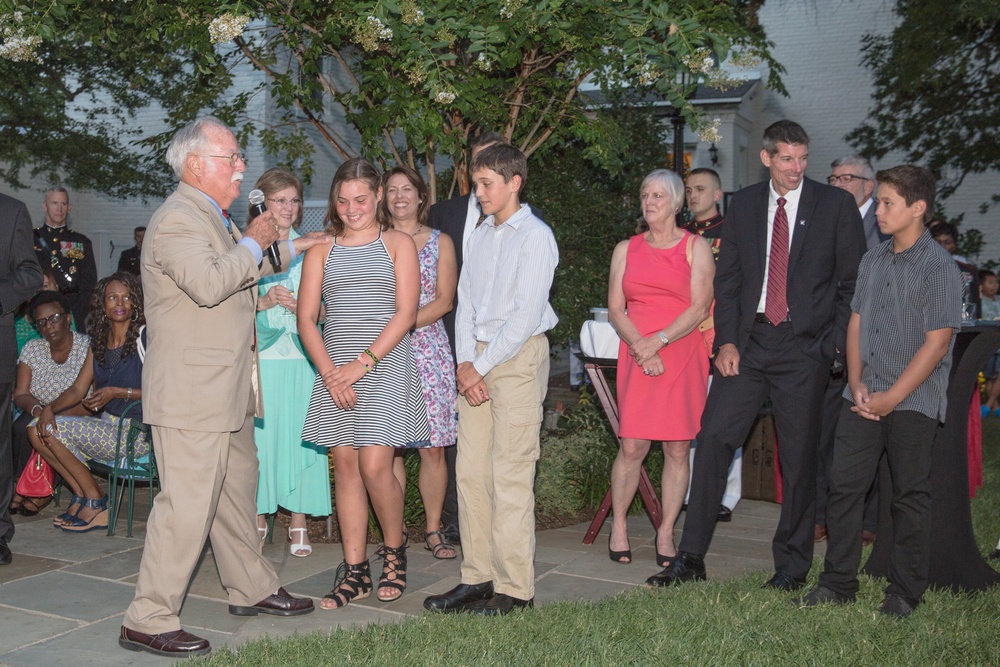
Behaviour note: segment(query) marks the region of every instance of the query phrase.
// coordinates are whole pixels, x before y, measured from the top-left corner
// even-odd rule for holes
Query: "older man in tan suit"
[[[261,410],[257,379],[254,321],[257,280],[272,270],[261,253],[278,238],[272,214],[265,212],[250,223],[243,237],[224,213],[239,194],[245,163],[234,134],[216,118],[204,117],[178,131],[167,151],[167,160],[181,180],[178,188],[152,216],[141,255],[141,274],[145,293],[148,340],[143,373],[143,420],[152,425],[154,447],[163,486],[151,512],[135,597],[126,613],[118,642],[123,648],[174,657],[209,653],[209,642],[180,629],[178,614],[205,541],[209,537],[222,582],[229,593],[230,613],[240,615],[271,614],[289,616],[312,612],[312,600],[292,598],[284,591],[272,566],[262,555],[257,529],[255,495],[259,468],[253,438],[253,416]],[[311,237],[302,237],[280,247],[283,266],[317,241]]]

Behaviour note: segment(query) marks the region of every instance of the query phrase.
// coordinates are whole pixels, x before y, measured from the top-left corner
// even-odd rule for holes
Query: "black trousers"
[[[842,594],[854,594],[858,589],[857,571],[860,563],[862,520],[865,494],[877,472],[879,460],[885,454],[892,478],[892,489],[882,489],[883,493],[892,492],[891,510],[893,543],[891,547],[888,571],[890,585],[886,592],[898,594],[916,605],[927,586],[929,565],[931,491],[930,477],[932,444],[939,421],[914,411],[895,411],[877,421],[868,420],[850,411],[851,403],[844,399],[837,430],[827,516],[828,542],[824,568],[818,583]]]
[[[445,459],[448,472],[446,490],[442,511],[442,529],[450,539],[458,538],[459,530],[457,488],[455,471],[458,444],[445,448]]]
[[[780,518],[772,543],[775,571],[804,579],[812,563],[816,481],[816,455],[822,399],[830,364],[805,355],[797,346],[790,322],[773,326],[767,323],[754,323],[749,342],[740,359],[739,374],[728,378],[715,374],[703,416],[693,467],[690,498],[679,550],[700,555],[706,554],[711,541],[719,508],[724,492],[728,469],[737,448],[743,445],[758,413],[768,398],[772,401],[779,448],[778,454],[783,476],[783,501]]]
[[[14,462],[12,450],[11,405],[14,382],[0,382],[0,537],[9,542],[14,536],[14,525],[8,509],[13,495],[14,483]]]
[[[816,524],[826,525],[827,498],[833,463],[833,453],[837,425],[844,401],[843,392],[846,386],[846,371],[837,377],[831,376],[828,383],[824,397],[817,464]],[[878,499],[878,477],[877,474],[866,494],[863,519],[863,529],[874,533],[877,529],[879,508]]]

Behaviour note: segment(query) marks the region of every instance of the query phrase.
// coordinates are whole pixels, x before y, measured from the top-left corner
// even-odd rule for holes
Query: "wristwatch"
[[[659,331],[657,334],[664,346],[667,346],[670,342],[668,338],[663,331]]]

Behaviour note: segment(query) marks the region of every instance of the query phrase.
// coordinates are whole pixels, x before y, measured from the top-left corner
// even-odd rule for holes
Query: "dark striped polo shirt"
[[[899,253],[893,253],[891,238],[866,253],[861,261],[851,307],[860,317],[859,345],[862,364],[862,380],[871,392],[886,392],[897,380],[924,342],[926,332],[946,328],[953,328],[949,351],[924,382],[897,405],[896,410],[915,411],[944,422],[946,407],[946,394],[955,335],[961,323],[962,284],[959,271],[950,255],[925,231],[911,247]],[[849,385],[845,390],[844,397],[854,402]]]

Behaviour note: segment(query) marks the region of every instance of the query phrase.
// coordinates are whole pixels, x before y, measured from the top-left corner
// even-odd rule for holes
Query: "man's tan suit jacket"
[[[161,427],[213,432],[237,431],[243,426],[253,391],[257,416],[262,416],[255,336],[256,285],[260,277],[273,272],[266,259],[259,268],[250,250],[235,243],[242,237],[234,224],[231,236],[214,205],[196,188],[182,182],[150,219],[141,255],[141,271],[147,323],[147,347],[142,376],[144,422]],[[288,266],[291,260],[287,244],[281,244],[282,266]]]

